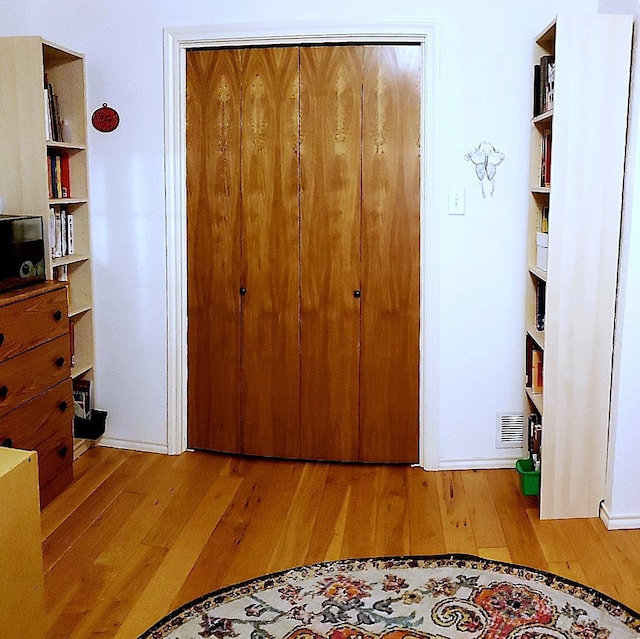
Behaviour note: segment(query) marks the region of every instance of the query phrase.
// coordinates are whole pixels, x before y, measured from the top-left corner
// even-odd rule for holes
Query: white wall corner
[[[640,104],[640,35],[638,31],[638,19],[640,15],[640,5],[637,0],[632,3],[612,2],[600,0],[600,12],[629,13],[635,16],[635,28],[632,61],[625,169],[616,308],[610,414],[607,477],[604,502],[601,509],[601,515],[608,528],[640,528],[640,516],[627,514],[640,511],[640,492],[637,488],[637,479],[640,474],[640,458],[637,453],[640,448],[640,432],[637,427],[640,410],[640,397],[637,392],[637,380],[640,376],[640,326],[637,321],[640,310],[640,122],[637,115]]]

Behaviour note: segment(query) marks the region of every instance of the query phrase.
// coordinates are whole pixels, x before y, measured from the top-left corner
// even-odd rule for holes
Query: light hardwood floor
[[[640,611],[640,531],[607,531],[599,519],[539,521],[536,498],[521,496],[516,470],[428,472],[412,467],[289,462],[234,457],[196,452],[175,457],[94,447],[75,462],[75,483],[42,512],[45,589],[50,639],[79,638],[132,639],[177,606],[213,589],[273,571],[335,558],[413,554],[469,553],[549,570],[596,588]]]

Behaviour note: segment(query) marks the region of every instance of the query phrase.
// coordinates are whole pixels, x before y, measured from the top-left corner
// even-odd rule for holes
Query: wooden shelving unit
[[[631,16],[587,15],[561,15],[535,39],[534,65],[544,56],[553,56],[555,66],[554,103],[531,121],[531,192],[529,212],[526,326],[528,367],[532,348],[543,351],[543,393],[533,393],[530,370],[525,371],[528,382],[525,395],[529,413],[539,413],[542,423],[540,517],[545,518],[597,517],[605,489],[613,335],[629,82],[632,24]],[[546,269],[540,267],[537,243],[545,209],[548,215],[548,249]],[[550,186],[541,177],[544,152],[543,135],[551,130]],[[546,292],[543,331],[535,317],[539,308],[536,291],[542,286]]]
[[[35,215],[42,216],[46,250],[46,273],[48,279],[54,279],[61,270],[66,270],[68,283],[69,315],[74,327],[73,349],[75,357],[72,378],[93,377],[94,355],[90,223],[87,165],[87,117],[85,91],[85,63],[83,55],[34,36],[0,38],[0,58],[4,70],[0,78],[0,127],[5,157],[11,159],[0,173],[0,196],[3,202],[2,213],[10,215]],[[64,207],[74,218],[74,254],[52,257],[49,229],[52,207]],[[49,190],[48,157],[52,152],[69,156],[70,197],[52,198]],[[58,97],[63,141],[55,140],[46,131],[45,76]]]

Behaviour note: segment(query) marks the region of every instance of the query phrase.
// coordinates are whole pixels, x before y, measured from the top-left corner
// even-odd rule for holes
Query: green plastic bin
[[[525,459],[521,459],[516,462],[516,469],[519,474],[522,491],[525,496],[538,496],[540,493],[540,470],[534,470],[533,460],[527,458]]]

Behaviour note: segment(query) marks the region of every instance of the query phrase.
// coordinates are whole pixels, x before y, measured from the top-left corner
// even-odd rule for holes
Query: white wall
[[[87,55],[89,113],[106,101],[120,112],[121,125],[113,134],[92,133],[89,139],[93,228],[97,354],[96,386],[97,406],[109,410],[108,438],[124,445],[162,451],[166,446],[167,383],[163,137],[163,28],[190,25],[295,20],[438,21],[441,30],[437,167],[439,179],[439,210],[425,212],[439,217],[440,238],[439,361],[439,452],[441,468],[509,464],[515,453],[494,448],[496,411],[522,411],[525,258],[532,40],[558,12],[597,11],[597,0],[543,0],[521,3],[509,14],[502,0],[471,1],[361,0],[328,0],[312,3],[288,0],[229,2],[219,0],[143,1],[27,0],[28,18],[11,10],[0,22],[0,34],[9,35],[36,33]],[[497,171],[495,197],[483,199],[471,164],[463,155],[486,139],[507,156]],[[447,216],[447,191],[452,186],[466,189],[466,215]]]
[[[640,394],[637,389],[640,378],[640,277],[640,119],[640,3],[636,0],[601,0],[599,7],[601,13],[627,13],[635,16],[631,87],[630,111],[623,199],[623,214],[614,355],[607,492],[605,503],[605,520],[609,528],[640,528],[640,490],[637,485],[640,474]]]
[[[27,3],[17,3],[5,2],[0,4],[0,35],[18,35],[25,34],[29,31],[30,19],[29,21],[30,12]]]

